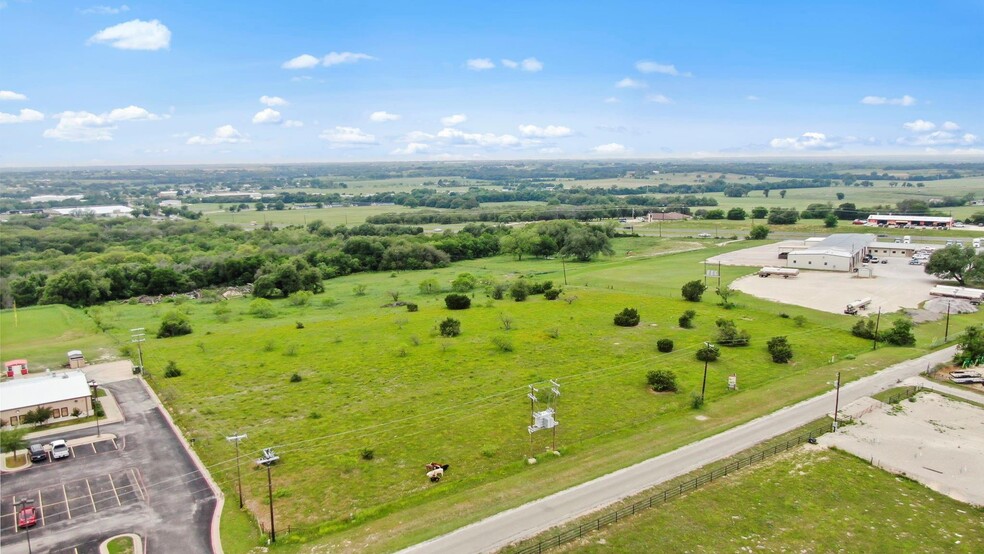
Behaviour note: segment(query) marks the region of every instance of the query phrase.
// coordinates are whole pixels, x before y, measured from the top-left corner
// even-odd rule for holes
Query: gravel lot
[[[867,297],[873,298],[867,313],[876,313],[879,308],[884,312],[892,312],[902,308],[915,309],[922,303],[930,299],[929,291],[938,283],[938,279],[924,273],[923,266],[908,265],[909,257],[888,258],[888,264],[872,264],[873,278],[860,278],[851,273],[841,272],[801,270],[798,277],[785,279],[777,276],[762,278],[754,274],[734,281],[731,288],[759,297],[787,304],[797,305],[834,313],[843,313],[844,308],[849,302]],[[738,251],[711,258],[710,262],[731,265],[763,266],[768,265],[784,267],[786,261],[777,259],[778,245],[772,244]],[[929,314],[928,319],[936,318],[937,314]]]
[[[915,402],[903,401],[893,406],[883,405],[863,416],[859,423],[841,428],[839,432],[821,437],[821,444],[838,447],[873,463],[879,467],[914,479],[934,490],[963,502],[984,506],[984,436],[984,409],[968,403],[955,401],[934,393],[923,392],[918,394]]]

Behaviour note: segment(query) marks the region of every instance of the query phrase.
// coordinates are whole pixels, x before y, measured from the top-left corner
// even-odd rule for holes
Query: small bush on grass
[[[667,353],[672,351],[674,347],[674,342],[670,339],[664,339],[666,338],[657,340],[657,348],[659,352]]]
[[[164,374],[164,378],[171,378],[178,377],[182,375],[182,371],[178,368],[176,362],[172,360],[168,362]]]
[[[718,330],[716,341],[721,345],[730,347],[737,346],[747,346],[750,341],[750,334],[745,330],[739,330],[732,320],[717,319],[716,323]]]
[[[293,306],[305,306],[309,304],[313,296],[313,292],[305,290],[301,290],[293,294],[288,297],[288,303]]]
[[[696,315],[696,312],[693,310],[687,310],[684,314],[679,317],[678,322],[680,327],[685,329],[689,329],[694,327],[693,323],[693,319]]]
[[[684,299],[693,302],[700,302],[702,295],[706,290],[706,286],[701,280],[694,280],[684,284],[681,289],[681,293]]]
[[[460,321],[453,318],[447,318],[439,324],[439,331],[442,337],[454,337],[460,335],[461,331],[461,326]]]
[[[640,321],[640,317],[637,310],[632,308],[626,308],[614,316],[614,324],[618,326],[627,327],[633,327],[638,325]]]
[[[360,456],[362,460],[369,461],[374,460],[374,450],[370,448],[363,448],[360,452]]]
[[[408,313],[409,312],[417,312],[419,308],[417,304],[415,303],[407,303],[406,305]]]
[[[710,344],[706,344],[696,351],[695,355],[697,360],[710,362],[715,361],[720,357],[720,350],[714,345]]]
[[[255,317],[267,319],[276,317],[277,313],[272,302],[266,299],[260,298],[250,301],[248,312]]]
[[[492,344],[502,352],[510,352],[514,351],[514,346],[510,339],[505,337],[497,336],[492,338]]]
[[[691,408],[695,410],[702,408],[704,404],[704,398],[700,394],[696,393],[692,393],[691,398]]]
[[[875,330],[876,324],[875,320],[868,318],[857,320],[852,328],[851,333],[855,336],[864,339],[872,340],[876,338],[876,334]]]
[[[654,370],[647,373],[647,382],[652,389],[657,392],[675,392],[677,389],[675,375],[672,371],[666,370]]]
[[[883,334],[881,338],[889,344],[896,346],[911,346],[915,345],[916,340],[912,330],[912,321],[908,317],[900,318],[894,321],[891,328]]]
[[[164,338],[185,335],[192,333],[192,327],[188,317],[184,314],[177,311],[170,311],[163,318],[157,334],[157,338]]]
[[[778,336],[770,339],[767,343],[767,347],[772,359],[776,363],[787,363],[793,356],[793,351],[785,336]]]
[[[525,301],[529,295],[529,287],[524,280],[520,279],[515,282],[509,289],[511,297],[518,302]]]
[[[550,300],[556,300],[562,292],[560,289],[549,289],[544,291],[544,295],[545,299]]]
[[[461,294],[453,293],[447,295],[445,298],[446,307],[451,310],[462,310],[470,308],[471,300],[467,295]]]
[[[297,383],[302,381],[302,376],[301,376],[297,373],[293,373],[290,378],[289,381],[292,383]]]

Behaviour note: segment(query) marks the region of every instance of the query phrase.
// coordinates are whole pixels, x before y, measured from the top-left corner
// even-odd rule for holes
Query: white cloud
[[[322,63],[325,67],[329,67],[335,65],[356,63],[363,60],[376,60],[377,58],[364,53],[342,52],[336,52],[332,51],[323,58]]]
[[[533,57],[531,57],[523,60],[520,65],[522,70],[528,72],[540,72],[543,68],[543,63]]]
[[[866,96],[861,99],[860,103],[868,105],[887,105],[910,106],[914,105],[917,101],[915,98],[908,95],[905,95],[900,98],[892,98],[876,96]]]
[[[404,136],[401,140],[408,143],[413,142],[424,142],[433,141],[436,137],[436,135],[428,133],[421,131],[411,131]]]
[[[947,131],[935,131],[933,132],[925,133],[914,136],[897,138],[896,143],[908,146],[970,146],[979,143],[979,137],[971,133],[965,133],[961,135]]]
[[[947,121],[942,124],[941,129],[945,131],[956,131],[962,129],[959,125],[951,121]]]
[[[353,127],[337,126],[332,130],[324,130],[318,137],[329,142],[332,148],[336,148],[355,147],[376,144],[376,136],[363,132],[361,129]]]
[[[661,104],[670,104],[674,102],[666,96],[662,94],[650,94],[646,96],[646,101]]]
[[[496,65],[488,58],[478,58],[476,59],[470,59],[466,61],[466,67],[471,70],[478,71],[493,69]]]
[[[288,119],[283,122],[282,126],[286,128],[299,128],[304,126],[304,122],[297,120],[292,120]]]
[[[279,124],[282,120],[281,113],[271,108],[265,108],[253,116],[252,121],[255,124]]]
[[[132,105],[122,108],[114,109],[107,113],[97,114],[85,111],[67,111],[54,115],[59,121],[55,128],[44,130],[43,137],[64,141],[85,142],[109,141],[113,139],[113,132],[118,128],[116,123],[135,121],[158,121],[168,117],[155,114],[143,108]]]
[[[301,82],[308,81],[312,80],[312,77],[308,75],[303,75],[301,76],[295,76],[290,79],[291,82]]]
[[[437,134],[437,138],[446,140],[453,144],[481,146],[484,147],[515,147],[524,144],[521,140],[514,136],[509,134],[497,135],[490,133],[467,133],[455,128],[444,128]]]
[[[118,7],[106,6],[94,6],[80,10],[80,13],[88,15],[92,14],[99,15],[115,15],[120,13],[129,11],[130,8],[125,4]]]
[[[398,120],[402,117],[400,115],[396,114],[389,113],[385,111],[377,111],[372,113],[369,117],[370,121],[377,122],[386,122]]]
[[[912,132],[920,133],[932,131],[936,128],[936,125],[932,122],[919,119],[911,122],[904,123],[903,126],[906,129]]]
[[[403,148],[398,148],[392,151],[391,154],[398,155],[413,155],[430,151],[431,146],[427,144],[418,142],[411,142]]]
[[[158,20],[146,21],[136,19],[131,21],[109,27],[98,32],[89,39],[88,43],[98,43],[107,44],[115,48],[129,50],[156,50],[169,48],[171,37],[171,31]]]
[[[522,135],[526,137],[549,138],[569,137],[574,133],[569,127],[549,125],[545,127],[540,127],[528,124],[526,125],[519,125],[519,129]]]
[[[248,137],[242,134],[231,125],[225,125],[215,129],[214,133],[211,137],[199,136],[193,136],[187,139],[186,143],[190,145],[208,145],[221,144],[244,143],[249,142]]]
[[[0,101],[21,101],[29,99],[26,95],[7,90],[0,90]]]
[[[601,154],[620,154],[624,153],[628,150],[624,145],[617,143],[609,143],[594,147],[592,150],[593,152]]]
[[[619,103],[621,101],[616,97],[608,97],[603,100],[604,103],[611,104]]]
[[[546,154],[557,154],[564,153],[562,149],[558,147],[546,147],[538,150],[539,153]]]
[[[30,109],[21,109],[18,115],[0,112],[0,124],[6,124],[21,123],[41,121],[44,119],[44,113]]]
[[[751,101],[756,101],[760,100],[760,98],[754,95],[749,95],[745,97],[746,100]]]
[[[283,63],[281,67],[287,69],[308,69],[317,66],[320,62],[319,58],[316,57],[309,54],[302,54]]]
[[[263,104],[270,107],[285,106],[289,104],[286,100],[280,97],[274,96],[268,96],[264,95],[260,97],[259,101]]]
[[[656,73],[674,76],[681,76],[690,77],[693,75],[690,72],[684,73],[679,72],[674,64],[664,64],[643,60],[636,63],[635,66],[638,71],[642,73]]]
[[[627,77],[614,84],[618,88],[645,88],[648,86],[646,83]]]
[[[833,139],[828,139],[824,133],[814,132],[805,132],[800,137],[786,138],[774,138],[769,143],[771,147],[777,149],[802,151],[803,150],[829,150],[839,148],[842,143]]]
[[[512,69],[515,69],[519,67],[519,62],[513,61],[515,60],[506,59],[502,59],[501,64],[505,67]]]
[[[464,122],[469,118],[464,114],[455,114],[450,116],[442,117],[440,121],[444,127],[452,127]]]

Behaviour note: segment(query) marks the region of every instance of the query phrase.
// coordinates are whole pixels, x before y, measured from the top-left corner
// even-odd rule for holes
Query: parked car
[[[35,506],[28,505],[21,509],[18,515],[17,526],[22,529],[33,526],[37,523],[37,512]]]
[[[922,265],[922,262],[918,259],[912,259],[911,261],[910,259],[909,265]]]
[[[31,444],[29,448],[29,452],[31,461],[34,462],[46,461],[48,458],[47,453],[44,448],[41,444]]]
[[[702,232],[697,235],[698,238],[710,238],[712,235],[710,233]]]
[[[55,440],[50,443],[52,456],[53,459],[67,458],[72,454],[67,444],[64,440],[58,439],[60,440]]]

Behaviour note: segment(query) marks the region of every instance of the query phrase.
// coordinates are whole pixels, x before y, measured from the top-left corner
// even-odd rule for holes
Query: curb
[[[141,384],[162,412],[166,421],[179,440],[197,468],[205,479],[216,498],[216,505],[212,515],[210,536],[213,554],[224,554],[221,543],[220,532],[220,525],[221,515],[224,504],[224,495],[221,491],[204,465],[173,421],[172,417],[153,390],[147,383],[145,379],[139,379]]]
[[[108,545],[109,542],[117,538],[124,537],[128,537],[132,539],[134,543],[134,552],[137,554],[143,554],[145,551],[144,545],[142,539],[139,535],[132,533],[126,533],[111,537],[102,542],[99,546],[99,550],[100,554],[109,554]]]

